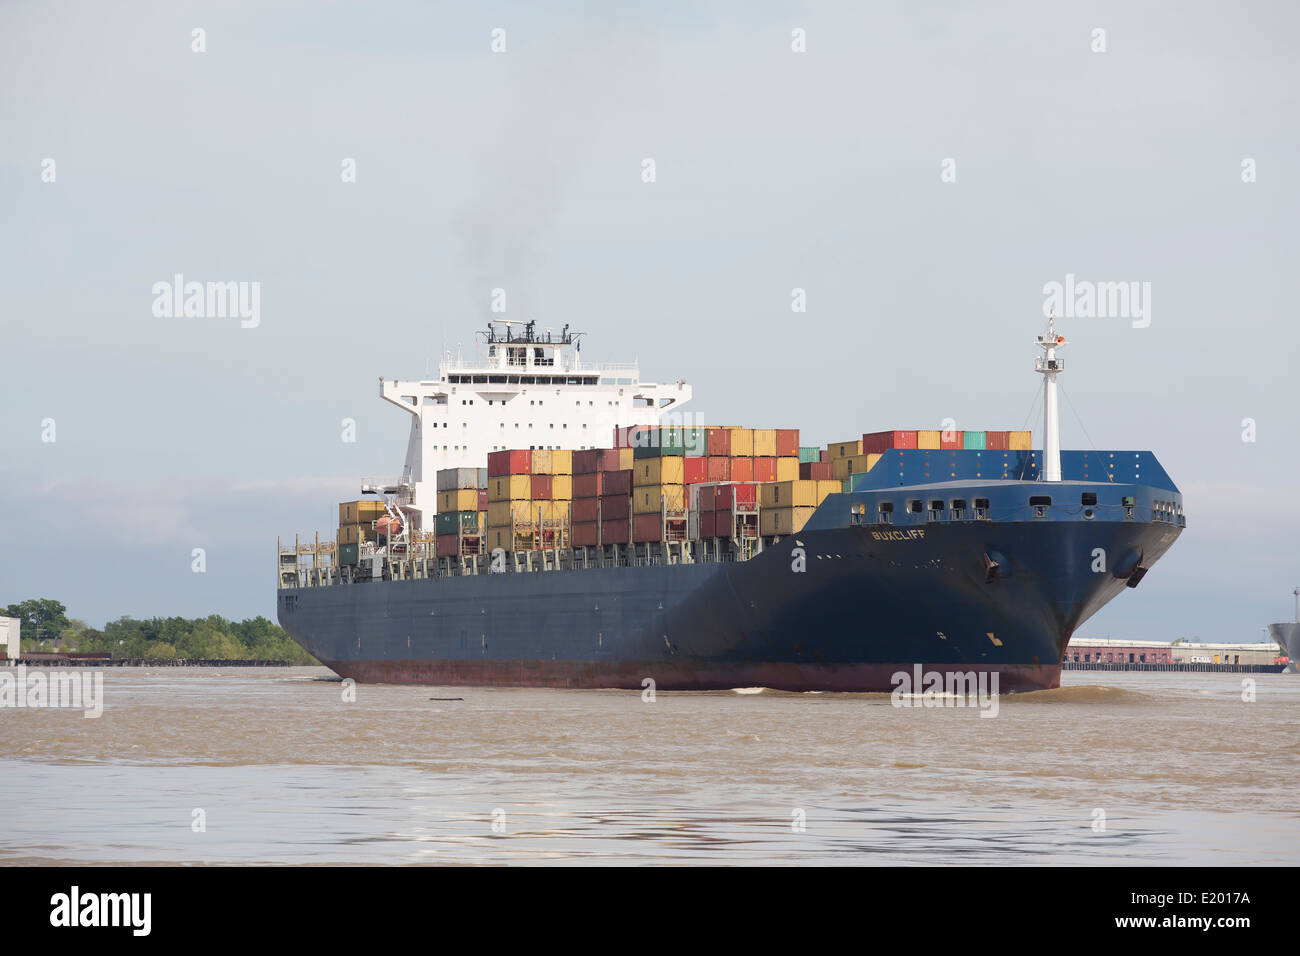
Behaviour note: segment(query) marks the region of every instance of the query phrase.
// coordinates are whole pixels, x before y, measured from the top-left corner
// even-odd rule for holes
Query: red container
[[[986,449],[991,450],[1009,450],[1009,431],[986,431]]]
[[[874,433],[867,433],[862,436],[862,454],[869,454],[881,453],[893,449],[916,449],[918,444],[917,431],[913,430],[894,430]]]
[[[459,536],[455,534],[448,535],[437,535],[435,543],[437,556],[454,556],[458,553],[459,541]]]
[[[753,459],[753,480],[757,482],[772,482],[776,481],[776,458],[772,457],[757,457]]]
[[[597,545],[598,526],[595,521],[585,522],[579,522],[575,520],[571,527],[571,542],[574,547],[593,546]]]
[[[625,519],[607,519],[601,522],[601,538],[603,544],[629,544],[629,522]]]
[[[833,480],[833,465],[829,462],[808,462],[799,464],[800,480]]]
[[[696,505],[697,511],[701,513],[712,512],[715,506],[714,502],[716,487],[709,485],[702,485],[696,493]]]
[[[638,433],[651,431],[650,426],[627,426],[614,429],[614,449],[631,448],[650,445],[652,440],[643,435],[638,438]]]
[[[576,499],[581,498],[591,498],[598,497],[601,493],[602,484],[601,480],[602,474],[598,471],[592,473],[574,474],[572,484],[573,497]]]
[[[960,429],[949,432],[940,431],[940,449],[963,449],[964,433]]]
[[[713,536],[717,537],[730,538],[734,527],[734,515],[732,510],[728,509],[721,509],[714,512],[712,516],[713,522]]]
[[[659,541],[663,538],[663,523],[660,514],[643,514],[633,516],[632,538],[634,543],[641,543]]]
[[[597,470],[602,471],[615,471],[620,470],[620,453],[618,448],[611,448],[609,449],[598,449],[598,466]]]
[[[710,457],[730,457],[730,430],[723,428],[708,428],[706,432],[706,454]]]
[[[488,477],[502,477],[512,475],[525,475],[531,473],[531,452],[526,449],[521,450],[505,450],[488,453]]]
[[[533,475],[531,478],[531,498],[534,500],[550,500],[552,497],[552,475]]]
[[[726,457],[709,457],[707,460],[707,480],[711,482],[726,481],[730,479],[731,473],[730,465],[731,459]]]
[[[752,506],[756,501],[756,486],[752,484],[741,484],[734,483],[726,485],[719,485],[715,490],[715,496],[714,503],[716,512],[730,509],[736,504]]]
[[[572,473],[575,478],[575,489],[577,476],[589,474],[599,471],[599,449],[583,449],[574,451],[572,455]]]
[[[481,489],[478,493],[478,511],[483,512],[488,511],[488,493],[486,489]]]
[[[683,483],[688,485],[708,481],[707,466],[707,459],[703,457],[686,456],[684,460],[684,476]]]
[[[572,503],[572,521],[576,524],[580,522],[595,522],[598,518],[598,505],[599,499],[595,497],[585,497],[583,498],[575,498]]]
[[[776,457],[797,457],[799,453],[799,429],[777,429],[776,434]]]
[[[730,459],[730,480],[735,481],[748,482],[754,480],[753,458],[738,458],[734,457]]]
[[[715,536],[715,514],[711,512],[702,512],[699,516],[699,538],[711,538]]]
[[[829,455],[829,449],[824,448],[820,450],[819,459],[820,462],[827,462],[830,460]]]
[[[600,498],[601,518],[606,522],[617,519],[626,521],[631,511],[631,496],[623,495],[612,496],[606,494]]]
[[[602,496],[617,495],[623,495],[630,496],[632,489],[632,470],[609,470],[602,472]]]

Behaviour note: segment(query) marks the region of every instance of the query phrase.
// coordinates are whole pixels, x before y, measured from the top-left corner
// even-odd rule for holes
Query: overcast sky
[[[1064,447],[1153,450],[1183,491],[1189,529],[1135,592],[1122,594],[1079,633],[1145,639],[1262,640],[1262,625],[1289,617],[1300,568],[1296,280],[1300,14],[1292,3],[951,4],[751,3],[569,4],[556,11],[525,3],[9,2],[0,7],[0,281],[3,330],[0,496],[7,532],[0,558],[0,603],[53,596],[93,625],[122,615],[273,615],[275,535],[333,531],[337,501],[356,496],[359,476],[399,472],[409,419],[377,397],[377,378],[419,378],[435,370],[440,347],[473,342],[495,286],[507,289],[511,315],[587,331],[583,359],[638,361],[647,379],[692,382],[695,410],[708,420],[800,428],[806,445],[893,427],[1020,428],[1041,432],[1034,341],[1049,281],[1150,282],[1149,325],[1124,317],[1065,318]],[[260,319],[156,317],[152,286],[179,273],[192,280],[260,282]],[[793,288],[807,289],[807,313],[791,312]],[[194,547],[206,549],[207,573],[191,573]],[[356,419],[356,443],[341,441],[341,419]],[[642,181],[644,159],[655,160],[656,182]]]

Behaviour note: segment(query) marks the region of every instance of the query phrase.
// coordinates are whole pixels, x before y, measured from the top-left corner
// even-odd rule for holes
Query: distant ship
[[[1181,493],[1150,451],[1061,451],[1056,392],[1064,339],[1049,322],[1034,369],[1043,375],[1043,448],[1032,451],[1028,432],[876,432],[823,448],[799,448],[797,430],[658,427],[662,410],[691,399],[691,386],[643,384],[636,366],[585,366],[567,326],[557,337],[503,322],[483,333],[486,357],[443,363],[438,380],[381,383],[381,396],[412,416],[406,466],[400,479],[362,483],[384,499],[342,504],[338,542],[278,548],[278,620],[294,640],[343,677],[372,682],[598,688],[720,689],[759,686],[792,691],[892,691],[894,675],[920,666],[932,671],[998,673],[1002,691],[1057,688],[1070,635],[1104,605],[1139,582],[1186,528]],[[856,387],[827,400],[863,400]],[[816,372],[805,369],[800,388],[816,387]]]
[[[1296,598],[1296,610],[1295,621],[1270,624],[1267,629],[1270,636],[1278,645],[1290,660],[1288,671],[1294,672],[1298,671],[1297,660],[1300,655],[1300,586],[1293,591]]]

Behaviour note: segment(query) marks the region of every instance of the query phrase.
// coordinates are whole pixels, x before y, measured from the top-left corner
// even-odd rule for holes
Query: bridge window
[[[919,499],[913,499],[908,501],[907,506],[907,512],[913,514],[920,514],[924,509],[923,501]]]
[[[878,511],[880,523],[893,523],[893,513],[894,507],[892,502],[888,501],[882,501],[878,503]]]

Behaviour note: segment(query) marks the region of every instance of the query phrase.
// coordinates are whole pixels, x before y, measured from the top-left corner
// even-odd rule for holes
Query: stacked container
[[[694,488],[692,506],[696,515],[697,525],[694,536],[698,538],[729,538],[746,536],[755,537],[758,532],[758,486],[751,483],[708,483]]]
[[[372,542],[376,540],[376,533],[373,526],[375,521],[385,515],[384,502],[377,500],[359,500],[339,503],[339,524],[337,536],[337,544],[340,564],[356,564],[359,559],[359,546],[361,542]]]
[[[841,484],[836,481],[793,480],[760,485],[760,533],[764,536],[788,535],[800,531],[816,509],[827,496],[841,491]]]
[[[631,448],[582,449],[572,453],[572,487],[573,491],[571,543],[575,547],[595,546],[605,543],[625,543],[628,539],[628,525],[630,490],[630,471],[633,453]],[[606,541],[601,533],[602,515],[608,509],[616,516],[613,528],[613,541]],[[606,475],[613,476],[606,486]]]
[[[487,522],[487,469],[477,468],[440,469],[436,473],[437,502],[438,510],[434,523],[436,554],[440,556],[453,556],[480,553]]]

